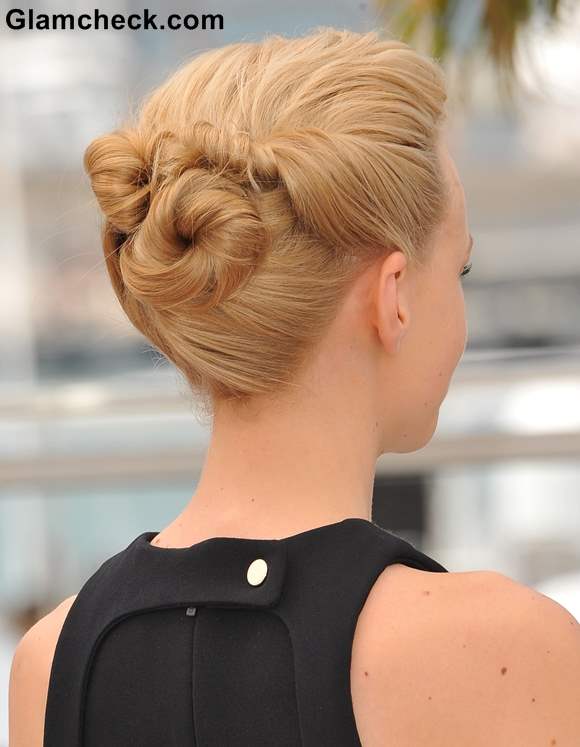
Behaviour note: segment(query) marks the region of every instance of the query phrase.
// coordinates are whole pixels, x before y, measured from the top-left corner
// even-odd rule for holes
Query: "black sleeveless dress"
[[[144,532],[118,553],[106,560],[82,587],[68,613],[57,642],[49,682],[44,729],[44,747],[360,747],[350,693],[351,650],[357,618],[376,579],[387,565],[399,563],[424,571],[447,572],[444,567],[400,537],[367,520],[353,517],[281,539],[210,538],[186,548],[161,548],[149,543],[159,532]]]

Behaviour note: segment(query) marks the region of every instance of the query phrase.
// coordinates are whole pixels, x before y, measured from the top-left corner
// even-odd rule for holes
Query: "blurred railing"
[[[114,379],[45,385],[28,392],[16,391],[0,396],[0,488],[107,479],[114,477],[142,477],[160,475],[188,476],[201,469],[209,432],[195,420],[184,386],[176,387],[173,369],[158,370],[150,374],[133,374]],[[385,454],[377,461],[377,475],[430,472],[444,465],[523,459],[580,458],[580,347],[533,350],[466,352],[452,380],[447,396],[441,408],[438,427],[432,441],[420,451],[404,454]]]

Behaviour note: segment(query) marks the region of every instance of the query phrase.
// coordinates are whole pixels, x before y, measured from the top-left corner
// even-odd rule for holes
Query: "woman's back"
[[[81,589],[65,620],[55,653],[47,699],[45,747],[75,745],[193,745],[327,745],[354,747],[360,744],[351,701],[351,650],[358,615],[377,577],[390,565],[402,563],[427,572],[446,570],[404,540],[363,519],[351,518],[278,540],[215,537],[185,548],[159,548],[150,543],[155,533],[143,533],[124,550],[106,561]]]
[[[573,744],[580,725],[573,706],[579,695],[580,652],[577,623],[563,609],[544,596],[492,572],[443,573],[444,568],[396,536],[362,519],[349,519],[278,541],[217,538],[186,548],[160,548],[148,543],[156,533],[145,533],[99,568],[71,603],[64,603],[38,625],[52,626],[52,665],[48,693],[44,741],[11,741],[11,747],[138,744],[197,745],[360,745],[364,747],[421,746]],[[237,573],[259,547],[267,565],[266,578]],[[196,587],[196,607],[185,602]],[[46,652],[36,651],[38,660],[47,660]]]

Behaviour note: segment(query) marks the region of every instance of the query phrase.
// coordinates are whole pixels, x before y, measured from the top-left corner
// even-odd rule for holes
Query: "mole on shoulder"
[[[505,675],[507,671],[507,666],[506,668],[505,666],[501,668],[501,674],[504,675]]]

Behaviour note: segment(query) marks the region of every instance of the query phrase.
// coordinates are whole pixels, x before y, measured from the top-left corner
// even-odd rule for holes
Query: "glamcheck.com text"
[[[163,20],[158,20],[158,15],[146,8],[140,13],[123,14],[123,13],[108,14],[95,9],[90,13],[75,14],[71,13],[37,13],[31,8],[26,9],[12,8],[6,12],[4,20],[6,27],[12,30],[119,30],[123,29],[136,30],[224,30],[223,15],[219,14],[170,14]]]

